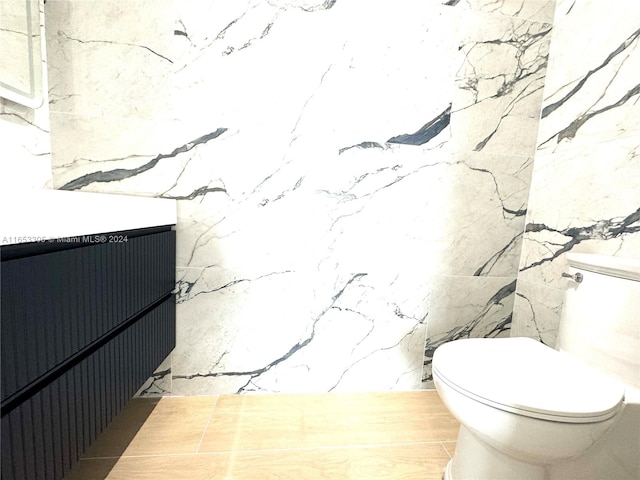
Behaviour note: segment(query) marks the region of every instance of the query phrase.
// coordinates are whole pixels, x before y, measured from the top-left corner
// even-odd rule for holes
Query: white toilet
[[[595,255],[568,253],[567,257],[571,279],[566,294],[556,350],[530,338],[466,339],[449,342],[439,347],[433,356],[433,376],[436,387],[444,403],[461,424],[455,454],[445,470],[444,480],[546,480],[588,477],[583,473],[573,477],[571,472],[589,472],[587,464],[597,458],[598,452],[620,443],[616,455],[624,455],[625,446],[631,442],[633,452],[640,443],[640,274],[640,261]],[[614,459],[627,464],[620,467],[629,478],[640,478],[640,466],[632,459]],[[606,478],[627,478],[613,474]]]

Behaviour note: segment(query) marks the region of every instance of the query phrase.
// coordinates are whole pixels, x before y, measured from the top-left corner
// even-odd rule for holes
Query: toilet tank
[[[635,388],[640,388],[640,260],[589,254],[567,253],[570,275],[582,275],[582,281],[569,280],[560,324],[557,348],[614,377]]]

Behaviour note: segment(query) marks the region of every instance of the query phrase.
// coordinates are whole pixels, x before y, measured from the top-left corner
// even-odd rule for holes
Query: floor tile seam
[[[130,459],[151,458],[174,457],[188,457],[192,456],[194,457],[202,454],[191,452],[186,452],[184,453],[171,453],[149,454],[126,455],[116,456],[90,457],[84,457],[80,458],[79,462],[86,461],[116,460]]]
[[[282,448],[260,449],[230,450],[203,452],[165,453],[110,456],[82,457],[79,461],[111,460],[118,459],[153,458],[166,457],[180,457],[199,456],[214,455],[247,454],[272,453],[292,451],[337,450],[386,448],[391,447],[402,447],[432,445],[442,445],[442,441],[429,441],[425,442],[384,443],[376,444],[339,445],[333,446],[316,446],[304,447]]]
[[[453,457],[451,453],[445,444],[445,442],[440,442],[441,445],[444,450],[450,458],[451,460]],[[455,443],[453,442],[446,442],[449,443]]]
[[[274,448],[250,449],[225,450],[198,452],[198,455],[216,453],[225,454],[248,453],[266,453],[275,452],[298,451],[323,450],[336,450],[359,449],[387,448],[390,447],[405,447],[431,445],[438,445],[442,446],[442,442],[438,440],[433,441],[398,442],[363,444],[335,445],[322,445],[302,447]]]
[[[216,396],[215,400],[211,408],[211,410],[206,423],[203,430],[199,441],[195,451],[194,453],[197,454],[199,453],[200,449],[209,426],[215,410],[218,403],[220,399],[220,395]]]
[[[425,397],[436,396],[439,400],[439,396],[435,388],[424,389],[396,391],[374,391],[352,392],[302,392],[246,394],[228,393],[219,394],[219,398],[240,399],[247,400],[245,399],[257,400],[263,397],[271,397],[269,398],[280,397],[298,398],[307,397],[323,397],[331,399],[333,397],[338,398],[342,397],[383,396],[395,396],[399,397],[408,396],[417,396]],[[182,395],[183,397],[198,396],[209,396],[208,395]],[[397,400],[401,402],[404,400]]]

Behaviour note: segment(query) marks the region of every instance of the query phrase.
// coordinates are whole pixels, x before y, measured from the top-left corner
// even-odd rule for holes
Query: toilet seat
[[[624,388],[620,383],[563,353],[555,350],[529,338],[512,338],[486,339],[482,338],[452,341],[442,345],[435,351],[433,361],[433,376],[460,393],[485,404],[506,411],[530,417],[559,422],[578,423],[589,423],[602,421],[612,417],[621,409],[624,396]]]

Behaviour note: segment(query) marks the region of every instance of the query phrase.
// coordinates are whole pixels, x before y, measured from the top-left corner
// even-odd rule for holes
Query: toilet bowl
[[[435,384],[443,402],[461,424],[455,455],[444,474],[447,480],[475,479],[535,480],[546,478],[546,471],[549,465],[580,456],[593,445],[616,423],[623,408],[624,388],[620,383],[554,349],[528,338],[503,338],[499,339],[468,339],[449,342],[436,350],[433,362],[433,373]]]
[[[569,265],[568,282],[556,349],[529,338],[486,338],[457,340],[443,344],[435,351],[432,364],[434,383],[444,404],[461,424],[455,453],[445,470],[444,480],[551,480],[573,478],[600,480],[604,478],[640,479],[640,463],[636,460],[640,437],[631,433],[640,431],[640,397],[640,261],[587,254],[568,253],[566,257]],[[611,470],[593,468],[599,463]]]

